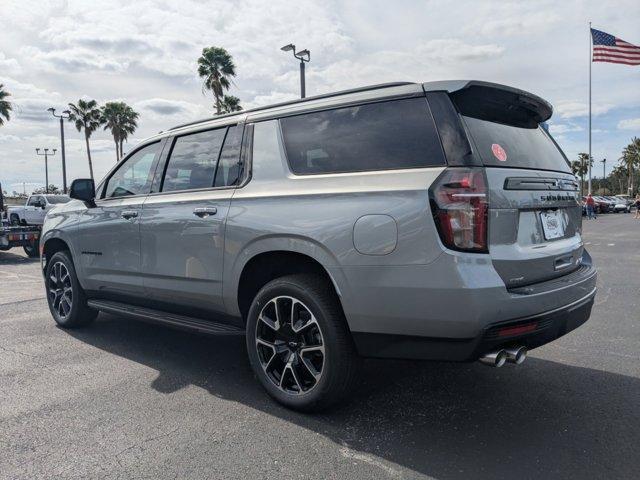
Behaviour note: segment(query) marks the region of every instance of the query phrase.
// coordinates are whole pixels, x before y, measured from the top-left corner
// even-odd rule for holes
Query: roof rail
[[[412,82],[391,82],[367,86],[334,92],[293,100],[273,104],[221,115],[195,121],[175,126],[166,131],[171,131],[186,127],[191,126],[210,121],[264,110],[268,109],[298,104],[315,100],[328,98],[355,93],[379,89],[415,84]]]

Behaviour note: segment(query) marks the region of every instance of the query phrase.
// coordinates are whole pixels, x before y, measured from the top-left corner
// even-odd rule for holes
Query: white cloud
[[[13,142],[17,142],[21,140],[19,136],[14,135],[10,135],[0,134],[0,145],[5,145],[8,143]]]
[[[52,123],[52,118],[51,113],[46,110],[52,106],[52,104],[50,100],[39,98],[21,98],[14,101],[13,107],[13,111],[17,119],[19,120],[35,122],[47,122]]]
[[[22,69],[18,61],[14,58],[9,58],[2,52],[0,52],[0,72],[3,72],[5,74],[18,74],[22,72]]]
[[[417,50],[416,60],[422,59],[427,60],[431,60],[446,63],[453,63],[463,61],[478,61],[485,60],[501,56],[505,50],[505,47],[495,44],[474,44],[453,38],[447,39],[437,39],[431,40],[419,46]]]
[[[153,98],[144,100],[137,102],[133,105],[135,109],[140,110],[144,113],[157,116],[156,118],[172,117],[185,118],[194,118],[198,116],[205,116],[208,112],[200,105],[189,102],[165,99],[161,98]]]
[[[577,132],[585,130],[581,126],[577,125],[565,124],[551,124],[549,127],[550,132],[557,138],[561,138],[557,136],[568,132]]]
[[[564,119],[588,116],[589,111],[588,103],[576,101],[560,101],[554,105],[554,110]],[[592,115],[595,116],[604,114],[610,111],[616,105],[608,104],[592,103]]]
[[[520,6],[518,6],[518,11],[514,11],[510,15],[503,11],[499,14],[489,18],[484,17],[474,22],[471,26],[466,29],[468,33],[480,33],[481,35],[496,36],[506,36],[525,35],[533,33],[540,34],[554,27],[561,19],[558,13],[550,11],[542,11],[522,12]],[[536,4],[532,7],[538,9],[540,5]],[[502,8],[510,8],[508,4]]]
[[[635,118],[633,119],[624,119],[618,122],[617,127],[618,129],[623,130],[633,130],[640,131],[640,118]]]

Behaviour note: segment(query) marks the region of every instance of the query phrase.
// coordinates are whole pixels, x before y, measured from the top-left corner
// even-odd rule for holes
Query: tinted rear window
[[[425,98],[413,98],[337,109],[301,115],[280,119],[288,161],[293,172],[300,175],[430,167],[444,165],[445,161],[439,139]]]
[[[53,204],[59,204],[68,203],[71,199],[67,196],[61,195],[57,195],[55,196],[47,196],[48,203]]]
[[[226,131],[225,127],[220,129],[205,131],[176,137],[167,165],[162,188],[162,192],[209,188],[213,186],[215,171],[221,147]]]
[[[463,117],[470,134],[475,143],[480,158],[484,165],[491,166],[527,168],[571,172],[570,168],[564,156],[554,142],[542,128],[525,128],[464,116]]]

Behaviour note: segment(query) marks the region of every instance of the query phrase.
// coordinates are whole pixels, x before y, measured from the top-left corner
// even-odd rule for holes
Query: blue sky
[[[203,95],[195,63],[203,46],[224,46],[235,58],[238,74],[230,93],[240,97],[245,108],[295,98],[298,94],[298,68],[292,57],[278,49],[289,42],[312,51],[312,62],[308,64],[307,87],[309,95],[396,80],[423,81],[463,78],[480,79],[513,85],[545,97],[555,106],[550,129],[570,158],[587,149],[588,20],[594,27],[640,45],[640,4],[637,0],[595,1],[418,1],[297,1],[294,9],[288,1],[125,1],[93,2],[66,0],[30,2],[7,0],[3,1],[4,28],[0,32],[0,80],[12,94],[15,110],[10,123],[0,128],[0,181],[5,189],[20,190],[22,182],[28,182],[27,190],[44,182],[43,160],[33,154],[36,147],[59,148],[58,123],[45,111],[50,105],[60,110],[80,98],[94,98],[100,102],[123,99],[141,113],[139,129],[124,150],[130,149],[136,141],[176,124],[212,115],[212,97]],[[593,65],[593,153],[596,159],[608,158],[607,170],[613,166],[631,137],[640,135],[640,67],[598,63]],[[83,137],[69,123],[66,127],[69,178],[87,176],[88,170]],[[91,140],[97,178],[102,176],[115,162],[115,151],[108,132],[99,131]],[[62,184],[59,156],[51,161],[50,177],[55,184]],[[594,173],[601,176],[601,164]]]

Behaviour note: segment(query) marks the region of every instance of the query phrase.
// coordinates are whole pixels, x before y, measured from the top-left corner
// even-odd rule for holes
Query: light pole
[[[60,124],[61,148],[62,167],[63,179],[63,193],[66,194],[67,192],[66,162],[65,151],[64,128],[64,120],[68,119],[71,113],[69,110],[64,110],[61,115],[55,115],[55,108],[52,107],[47,110],[50,111],[54,117],[59,118]]]
[[[301,98],[306,98],[305,77],[305,62],[310,62],[310,51],[306,49],[296,52],[295,45],[289,44],[282,47],[281,48],[282,51],[291,51],[296,59],[300,60],[300,78]]]
[[[47,148],[44,149],[44,153],[40,153],[40,148],[36,148],[36,154],[40,156],[44,156],[45,158],[45,172],[46,180],[45,189],[45,193],[49,194],[49,188],[48,190],[49,185],[48,176],[48,156],[52,156],[56,154],[57,149],[53,149],[53,153],[49,153],[49,149]]]
[[[606,194],[605,182],[606,174],[606,163],[607,159],[605,157],[601,162],[603,165],[603,182],[602,180],[603,188],[603,194],[607,195]]]

